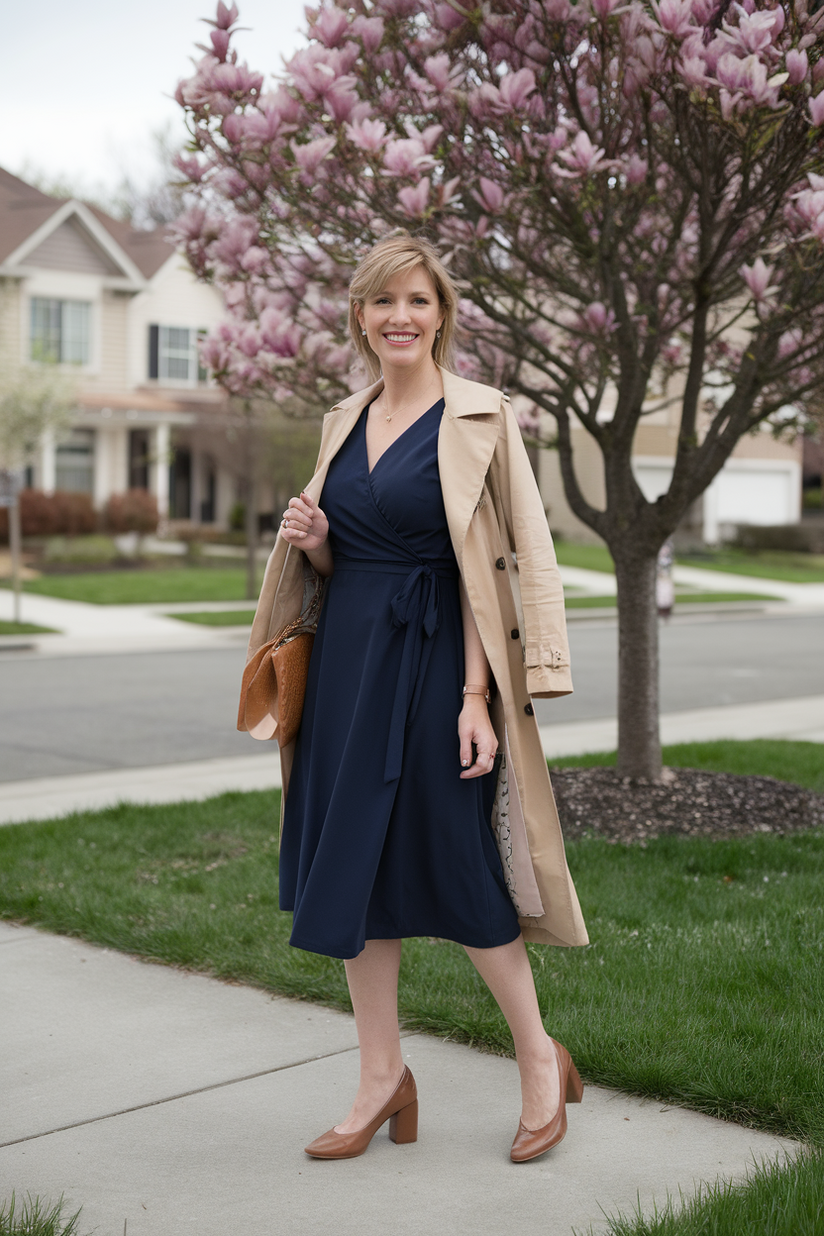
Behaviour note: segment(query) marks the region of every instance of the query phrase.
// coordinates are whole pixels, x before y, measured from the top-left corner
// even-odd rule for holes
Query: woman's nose
[[[391,322],[397,324],[406,324],[411,320],[408,306],[405,303],[398,302],[394,305],[390,320]]]

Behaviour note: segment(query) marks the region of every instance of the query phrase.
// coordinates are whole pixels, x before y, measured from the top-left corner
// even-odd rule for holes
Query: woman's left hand
[[[460,760],[464,770],[460,774],[461,779],[468,779],[484,775],[492,770],[497,749],[497,738],[489,717],[486,701],[482,695],[466,695],[458,720],[458,730],[460,741]],[[475,748],[475,760],[473,764],[473,743]]]

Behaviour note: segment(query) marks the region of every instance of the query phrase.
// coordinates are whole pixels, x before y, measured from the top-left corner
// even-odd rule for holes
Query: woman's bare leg
[[[497,1002],[512,1032],[521,1081],[522,1101],[522,1121],[527,1129],[536,1130],[549,1123],[558,1108],[560,1097],[559,1071],[556,1065],[556,1052],[543,1026],[532,973],[523,938],[519,937],[508,945],[486,949],[466,948],[467,953]]]
[[[347,1118],[334,1128],[340,1133],[353,1132],[362,1128],[372,1120],[390,1096],[403,1072],[397,1008],[398,977],[401,953],[401,939],[393,940],[368,940],[363,951],[356,958],[345,961],[346,973],[355,1017],[360,1053],[360,1081],[355,1101]]]

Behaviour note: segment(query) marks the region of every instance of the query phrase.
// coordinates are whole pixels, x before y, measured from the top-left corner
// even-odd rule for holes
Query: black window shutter
[[[159,326],[152,323],[149,327],[148,352],[148,375],[149,379],[157,379],[159,376]]]

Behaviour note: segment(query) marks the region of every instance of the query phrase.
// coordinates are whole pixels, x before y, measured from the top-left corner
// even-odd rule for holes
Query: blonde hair
[[[354,272],[349,287],[349,328],[356,349],[371,380],[377,380],[381,371],[378,359],[362,330],[357,314],[363,307],[367,299],[381,291],[392,277],[422,266],[434,284],[443,316],[439,337],[433,342],[432,355],[436,364],[448,369],[453,369],[453,344],[457,319],[458,291],[434,246],[424,238],[413,236],[404,230],[399,230],[377,242],[360,262]]]

